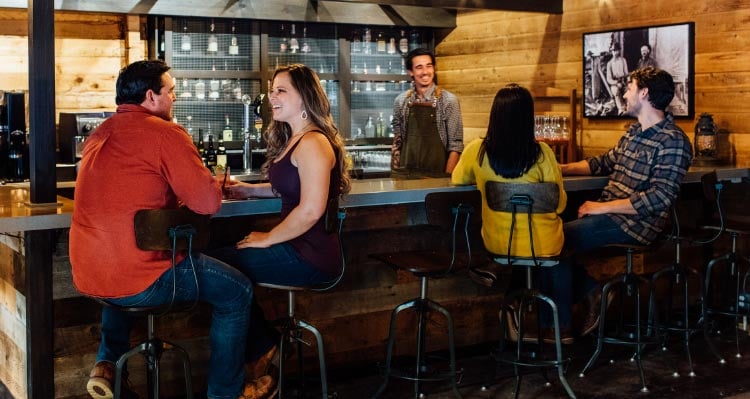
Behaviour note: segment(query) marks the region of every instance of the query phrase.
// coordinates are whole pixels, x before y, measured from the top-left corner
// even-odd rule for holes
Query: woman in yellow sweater
[[[561,172],[553,152],[547,144],[534,140],[534,105],[532,96],[528,90],[516,84],[509,84],[498,91],[493,102],[486,136],[473,141],[466,146],[452,175],[452,183],[457,184],[475,184],[482,193],[482,235],[484,244],[488,251],[497,254],[506,254],[511,220],[510,212],[495,212],[488,207],[484,191],[486,182],[491,181],[514,183],[534,183],[551,182],[557,184],[560,192],[558,205],[555,213],[533,214],[532,222],[535,235],[545,239],[533,242],[536,256],[554,256],[559,254],[563,246],[563,223],[559,215],[565,209],[567,197],[563,187]],[[561,282],[560,276],[569,276],[569,272],[558,275],[559,267],[543,268],[540,274],[540,290],[557,302],[560,312],[561,330],[569,332],[571,323],[570,298],[562,298],[552,285],[571,284],[570,280]],[[532,256],[527,232],[514,234],[514,256]],[[550,326],[552,321],[543,316],[543,324]],[[517,223],[525,224],[525,218]]]

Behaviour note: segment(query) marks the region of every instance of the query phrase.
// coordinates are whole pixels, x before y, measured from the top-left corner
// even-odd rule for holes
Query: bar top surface
[[[58,195],[58,203],[50,206],[35,206],[29,204],[29,183],[24,183],[0,185],[0,233],[63,228],[69,228],[72,214],[74,201]],[[449,178],[442,178],[411,180],[394,180],[389,178],[377,179],[353,180],[351,192],[345,197],[341,205],[348,207],[360,207],[415,203],[423,202],[425,195],[431,192],[459,190],[473,190],[475,186],[451,186]],[[281,205],[278,198],[266,199],[224,200],[220,211],[213,217],[228,217],[245,215],[278,213]],[[739,167],[726,166],[722,167],[691,167],[683,183],[698,183],[702,175],[713,170],[717,171],[719,179],[738,181],[744,177],[750,177],[750,169]],[[564,178],[564,184],[567,191],[597,190],[603,188],[607,181],[608,177],[572,176]]]

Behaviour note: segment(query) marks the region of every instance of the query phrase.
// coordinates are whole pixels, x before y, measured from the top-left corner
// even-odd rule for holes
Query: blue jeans
[[[331,280],[331,276],[326,275],[299,257],[295,249],[288,243],[280,243],[267,248],[250,248],[238,249],[233,246],[222,248],[209,252],[211,256],[221,260],[235,267],[243,273],[254,283],[265,283],[281,285],[304,286],[309,286]],[[248,361],[256,360],[279,342],[279,334],[265,318],[261,309],[254,299],[250,313],[250,325],[247,337],[247,351],[245,356]]]
[[[236,399],[243,389],[244,381],[244,355],[250,315],[248,311],[253,295],[252,284],[248,278],[236,269],[213,258],[200,254],[195,254],[176,265],[173,273],[171,268],[167,271],[149,287],[141,293],[127,297],[107,299],[110,303],[120,306],[146,306],[170,303],[175,286],[175,302],[187,302],[197,300],[210,303],[213,307],[210,331],[210,343],[211,351],[208,372],[208,397],[215,399]],[[130,348],[129,337],[131,321],[127,314],[109,307],[104,307],[102,314],[102,339],[96,361],[115,361]]]
[[[641,244],[636,240],[626,233],[608,215],[592,215],[564,223],[564,254],[573,254],[563,258],[558,266],[552,268],[553,272],[549,274],[548,278],[542,280],[542,285],[550,292],[558,307],[562,326],[565,319],[570,324],[573,303],[577,303],[598,286],[597,281],[590,276],[582,265],[576,263],[574,258],[575,254],[582,253],[612,244]]]

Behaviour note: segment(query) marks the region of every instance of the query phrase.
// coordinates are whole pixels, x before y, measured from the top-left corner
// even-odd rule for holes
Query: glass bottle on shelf
[[[285,25],[281,23],[280,30],[280,39],[279,52],[282,53],[286,53],[289,47],[288,39],[286,35],[285,29]]]
[[[212,18],[210,25],[210,33],[208,38],[206,52],[212,54],[216,54],[218,51],[218,40],[215,33],[215,24]]]
[[[395,54],[396,52],[396,41],[395,37],[391,36],[389,39],[388,45],[387,48],[387,53],[390,54]]]
[[[296,37],[296,29],[295,24],[292,24],[291,27],[289,43],[289,51],[292,53],[296,53],[300,50],[300,46],[297,38]]]
[[[241,100],[242,96],[242,88],[241,79],[238,77],[235,82],[235,83],[233,87],[233,95],[235,100]],[[239,72],[239,67],[238,70]]]
[[[404,54],[408,53],[409,49],[409,42],[407,37],[406,36],[405,30],[401,30],[400,32],[399,47],[399,51],[403,54]]]
[[[370,28],[366,28],[363,30],[362,41],[363,51],[366,55],[371,53],[371,40],[372,42],[371,32]]]
[[[308,42],[307,37],[307,32],[306,27],[303,27],[303,32],[302,45],[300,51],[303,53],[307,53],[311,52],[311,48]]]
[[[413,49],[421,47],[421,43],[420,36],[419,32],[417,30],[413,30],[410,32],[409,43],[409,50],[413,50]]]
[[[187,115],[186,118],[187,122],[185,128],[188,134],[190,135],[191,139],[191,140],[195,140],[195,138],[193,132],[192,119],[192,115]]]
[[[382,32],[378,32],[376,42],[376,51],[379,53],[385,53],[386,51],[386,43],[384,35]]]
[[[187,78],[183,78],[182,80],[180,92],[180,98],[188,98],[192,97],[192,93],[190,89],[189,82]]]
[[[215,71],[216,71],[215,65],[216,64],[212,65],[212,71],[214,72],[214,76],[209,82],[209,98],[215,100],[217,100],[220,96],[219,92],[220,88],[220,81],[216,77]]]
[[[362,50],[362,45],[360,36],[359,31],[355,30],[354,30],[352,34],[351,47],[351,52],[354,53],[360,53]]]
[[[378,118],[376,122],[375,131],[375,136],[378,137],[385,137],[385,123],[383,117],[383,112],[380,112]]]
[[[228,114],[225,114],[225,124],[224,128],[222,132],[222,137],[223,141],[232,141],[233,139],[233,132],[232,128],[230,124],[230,119]]]
[[[372,115],[368,115],[364,128],[364,133],[365,137],[370,138],[375,137],[375,127],[373,122]]]
[[[205,83],[202,79],[198,79],[194,87],[195,95],[196,99],[205,99]]]
[[[233,20],[231,30],[232,35],[230,39],[230,43],[228,47],[228,54],[231,55],[238,55],[239,53],[239,49],[238,40],[236,36],[236,30],[235,23]]]
[[[183,51],[190,52],[192,48],[190,35],[188,33],[187,20],[185,20],[184,23],[183,29],[183,33],[181,37],[181,42],[180,49]]]

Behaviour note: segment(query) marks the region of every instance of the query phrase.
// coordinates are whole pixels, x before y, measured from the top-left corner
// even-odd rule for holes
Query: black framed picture
[[[640,67],[655,66],[668,72],[673,76],[675,84],[675,95],[667,110],[677,117],[694,117],[694,22],[684,23],[595,32],[583,34],[583,77],[584,81],[583,116],[589,118],[614,118],[623,117],[625,112],[625,101],[622,97],[626,90],[628,73]]]

